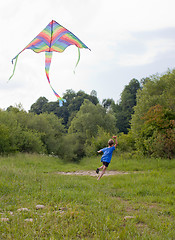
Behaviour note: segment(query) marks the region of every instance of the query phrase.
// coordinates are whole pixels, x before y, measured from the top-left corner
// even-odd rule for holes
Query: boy
[[[113,136],[113,137],[115,140],[115,146],[114,143],[113,139],[110,139],[108,142],[108,147],[102,149],[97,152],[99,153],[103,152],[103,154],[101,158],[101,162],[103,162],[103,165],[101,167],[97,168],[96,173],[97,173],[97,175],[102,168],[102,171],[100,175],[97,180],[101,180],[100,179],[104,174],[111,160],[113,152],[115,149],[118,143],[117,140],[117,136]]]

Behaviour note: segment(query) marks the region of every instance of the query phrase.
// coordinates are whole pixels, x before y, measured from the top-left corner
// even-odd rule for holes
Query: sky
[[[125,86],[134,78],[140,81],[141,79],[158,73],[162,74],[175,67],[175,13],[174,15],[175,4],[175,0],[82,0],[7,0],[0,2],[0,24],[1,28],[0,49],[0,109],[6,109],[10,106],[14,106],[21,104],[26,111],[30,110],[31,105],[36,102],[39,97],[45,97],[50,101],[56,101],[56,98],[49,86],[45,73],[45,57],[44,53],[36,53],[31,50],[26,50],[19,55],[15,73],[12,79],[8,81],[13,71],[13,67],[11,60],[39,34],[48,24],[53,19],[72,32],[88,46],[91,51],[87,49],[80,49],[81,58],[74,75],[74,68],[78,58],[78,49],[74,46],[70,46],[62,53],[58,53],[54,52],[50,69],[50,79],[53,87],[59,95],[63,95],[69,88],[76,92],[82,90],[89,94],[95,90],[100,101],[107,98],[112,98],[117,103]]]

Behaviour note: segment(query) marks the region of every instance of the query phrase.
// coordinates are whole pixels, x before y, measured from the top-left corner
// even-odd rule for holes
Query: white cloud
[[[173,49],[175,52],[175,41],[172,39],[154,39],[152,40],[148,40],[143,43],[144,44],[144,48],[146,49],[144,53],[131,53],[133,54],[128,53],[121,55],[117,61],[117,65],[118,64],[122,66],[137,66],[144,65],[148,64],[153,63],[158,56],[167,52]]]

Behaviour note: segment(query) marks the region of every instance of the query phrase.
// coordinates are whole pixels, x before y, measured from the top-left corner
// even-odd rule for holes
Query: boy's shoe
[[[98,175],[99,171],[99,168],[97,168],[96,172]]]

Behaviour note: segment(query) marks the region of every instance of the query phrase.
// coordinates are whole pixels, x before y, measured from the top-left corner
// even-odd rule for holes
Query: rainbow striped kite
[[[56,22],[56,21],[52,20],[46,27],[46,28],[35,37],[18,55],[12,59],[12,65],[15,59],[15,63],[12,75],[9,79],[10,80],[14,74],[19,54],[23,52],[26,49],[30,49],[37,53],[44,52],[45,52],[45,68],[46,76],[51,87],[54,93],[59,101],[60,105],[62,105],[62,102],[65,101],[64,99],[57,94],[51,85],[49,76],[49,72],[52,56],[52,52],[63,52],[67,47],[71,45],[75,45],[78,49],[78,60],[76,64],[76,66],[77,66],[80,59],[80,48],[85,48],[90,50],[85,44],[72,33],[68,30]]]

